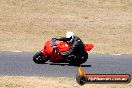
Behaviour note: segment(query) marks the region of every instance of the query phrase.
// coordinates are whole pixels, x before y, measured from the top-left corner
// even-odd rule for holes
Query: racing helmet
[[[66,34],[66,38],[73,38],[74,34],[73,32],[67,32]]]

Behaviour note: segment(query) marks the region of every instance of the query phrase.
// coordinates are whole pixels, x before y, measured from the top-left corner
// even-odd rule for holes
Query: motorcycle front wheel
[[[33,57],[33,61],[38,64],[44,64],[47,60],[47,58],[43,58],[44,54],[41,52],[37,52]]]

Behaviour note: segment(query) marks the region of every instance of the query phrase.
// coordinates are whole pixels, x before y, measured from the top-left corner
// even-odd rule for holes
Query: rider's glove
[[[59,40],[59,38],[52,38],[52,40]]]
[[[56,39],[57,38],[52,38],[52,40]]]

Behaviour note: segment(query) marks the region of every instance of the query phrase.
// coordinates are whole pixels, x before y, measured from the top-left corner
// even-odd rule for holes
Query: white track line
[[[120,54],[111,54],[114,55],[122,55]]]
[[[11,51],[14,52],[23,52],[21,51]]]
[[[123,54],[121,54],[109,54],[112,55],[118,55],[116,56],[121,55]],[[19,51],[15,50],[17,51],[11,51],[14,52],[21,52],[23,51]]]

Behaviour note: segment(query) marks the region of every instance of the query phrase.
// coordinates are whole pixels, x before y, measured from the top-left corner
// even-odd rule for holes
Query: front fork
[[[43,54],[43,57],[41,58],[48,60],[49,60],[49,56],[47,56],[45,52],[43,50],[39,51]]]

